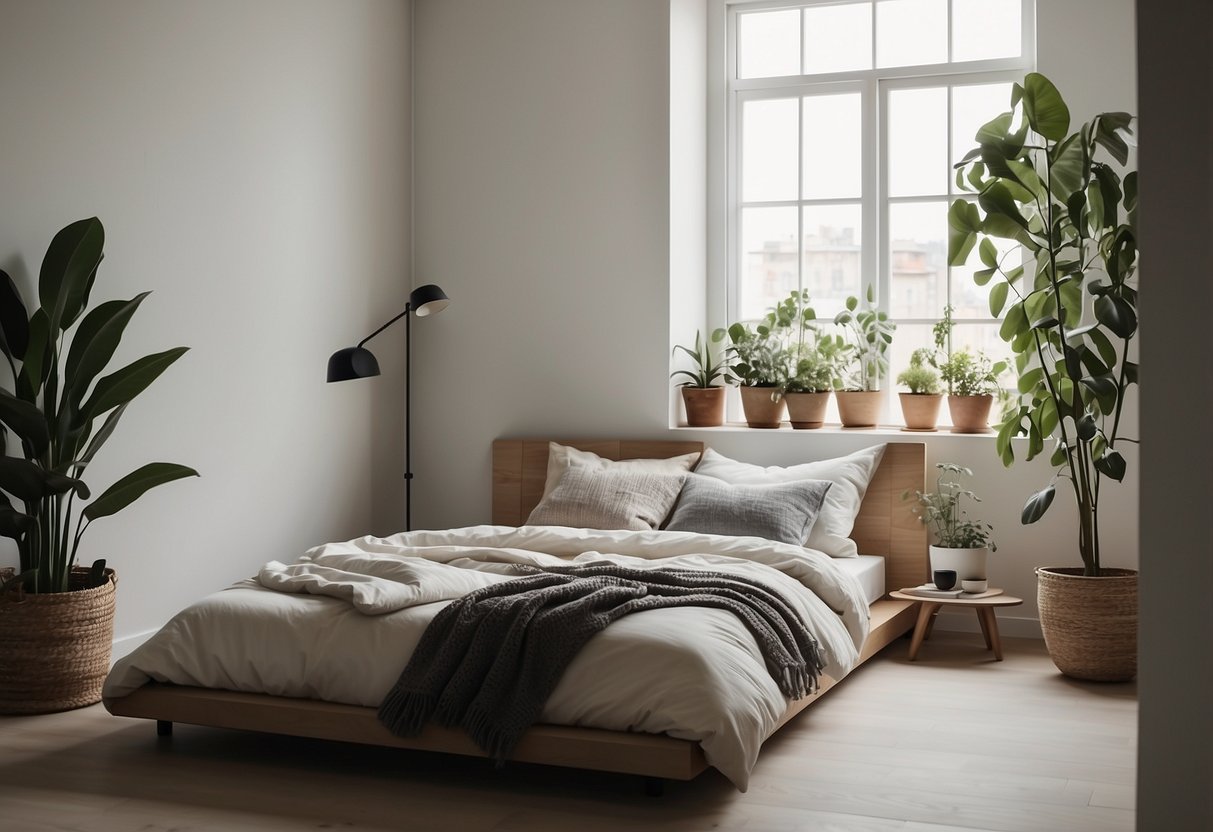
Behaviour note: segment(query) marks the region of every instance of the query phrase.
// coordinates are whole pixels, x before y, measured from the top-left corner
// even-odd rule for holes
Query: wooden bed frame
[[[376,709],[328,702],[161,684],[150,684],[105,705],[112,715],[156,719],[158,735],[168,736],[175,722],[483,757],[488,756],[462,732],[430,725],[417,737],[404,738],[393,735],[377,720]],[[655,780],[690,780],[709,767],[697,742],[660,735],[540,724],[532,727],[520,742],[511,760],[640,775]],[[918,443],[889,443],[881,464],[869,486],[852,534],[861,553],[881,554],[886,557],[886,587],[894,589],[922,582],[928,573],[926,530],[900,499],[906,489],[922,489],[925,476],[925,446]],[[542,496],[548,453],[548,439],[506,439],[493,442],[493,524],[520,525]],[[871,605],[871,629],[860,654],[861,663],[914,626],[913,603],[884,597]],[[610,459],[663,458],[704,450],[702,441],[559,441]],[[776,731],[838,683],[823,674],[817,693],[792,703],[776,727]]]

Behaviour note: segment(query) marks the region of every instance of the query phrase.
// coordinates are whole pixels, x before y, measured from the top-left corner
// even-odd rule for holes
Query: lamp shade
[[[358,378],[372,377],[380,375],[380,369],[376,357],[368,350],[361,347],[348,347],[337,351],[329,358],[327,372],[327,382],[343,381]]]
[[[449,298],[440,287],[434,284],[429,284],[418,287],[410,293],[409,304],[414,314],[420,317],[436,314],[444,309],[449,303]]]

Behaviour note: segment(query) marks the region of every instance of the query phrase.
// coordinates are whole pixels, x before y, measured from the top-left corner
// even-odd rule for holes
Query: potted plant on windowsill
[[[1005,362],[992,363],[983,352],[978,351],[975,355],[966,349],[953,352],[951,347],[953,327],[953,308],[950,304],[945,307],[943,318],[933,326],[935,349],[928,360],[939,372],[947,390],[949,411],[954,433],[984,433],[989,431],[989,417],[995,397],[1000,391],[997,378],[1008,369]],[[940,363],[939,356],[945,359]]]
[[[797,331],[796,341],[788,346],[788,363],[792,369],[784,388],[784,398],[786,402],[789,420],[793,429],[816,429],[823,426],[830,394],[837,376],[837,367],[843,342],[837,336],[823,335],[817,330],[815,310],[809,305],[810,299],[807,290],[799,293],[793,292],[789,300],[794,302],[798,308],[790,323]]]
[[[940,367],[940,376],[947,386],[949,411],[953,425],[952,433],[989,433],[989,418],[995,396],[999,390],[998,375],[1007,368],[1004,362],[993,363],[982,353],[973,354],[963,349],[952,353]]]
[[[126,300],[107,301],[84,314],[102,256],[105,233],[99,219],[75,221],[54,236],[42,265],[38,287],[39,307],[30,316],[13,280],[0,270],[0,343],[12,387],[0,387],[0,533],[16,542],[21,566],[0,588],[0,713],[39,713],[80,707],[97,702],[109,663],[116,579],[102,558],[89,567],[76,567],[82,537],[92,522],[122,510],[155,486],[198,473],[182,465],[150,462],[124,477],[80,508],[92,494],[82,478],[94,457],[112,434],[127,406],[187,350],[183,346],[148,356],[101,376],[120,344],[126,326],[148,293]]]
[[[704,341],[697,330],[693,349],[682,345],[675,346],[674,355],[680,350],[690,356],[695,365],[695,370],[678,370],[671,374],[671,379],[685,375],[689,380],[679,386],[687,418],[687,425],[693,427],[712,427],[722,425],[724,421],[726,388],[713,383],[725,376],[726,369],[724,361],[713,356],[708,341]],[[712,337],[711,342],[719,342],[720,338]]]
[[[846,360],[849,365],[849,372],[835,392],[839,408],[841,422],[844,427],[875,427],[879,416],[881,399],[879,382],[888,372],[887,349],[892,342],[895,326],[884,312],[875,309],[874,290],[870,284],[866,291],[866,305],[861,309],[857,297],[847,297],[845,310],[835,316],[834,323],[846,331]]]
[[[906,429],[913,431],[936,431],[939,410],[942,399],[939,384],[939,375],[930,364],[932,355],[930,350],[921,347],[912,353],[908,367],[897,376],[897,383],[909,388],[909,392],[899,392],[899,397]]]
[[[728,372],[729,379],[739,385],[743,410],[748,427],[772,429],[780,426],[785,408],[784,389],[792,375],[789,365],[793,354],[788,345],[790,329],[794,326],[801,327],[806,315],[810,321],[815,313],[807,306],[808,294],[794,291],[786,299],[777,304],[756,324],[740,322],[731,324],[727,330],[716,330],[713,339],[723,339],[727,334],[729,359]]]
[[[1051,657],[1062,673],[1084,679],[1105,681],[1130,680],[1136,672],[1137,572],[1104,566],[1099,523],[1099,502],[1105,481],[1123,482],[1128,464],[1120,450],[1128,439],[1121,434],[1124,402],[1139,376],[1132,345],[1137,332],[1137,172],[1119,175],[1101,151],[1122,168],[1127,164],[1132,115],[1121,112],[1102,113],[1070,133],[1071,114],[1055,85],[1037,72],[1012,87],[1011,109],[988,122],[975,135],[979,145],[957,164],[960,187],[977,192],[977,203],[958,198],[949,209],[949,263],[962,265],[977,242],[985,268],[973,274],[979,285],[988,285],[992,312],[1005,312],[1000,335],[1011,347],[1018,376],[1019,401],[998,427],[996,448],[1005,466],[1015,461],[1012,437],[1027,436],[1026,459],[1040,455],[1051,438],[1052,482],[1029,498],[1022,511],[1022,523],[1036,523],[1053,503],[1058,478],[1066,480],[1075,500],[1081,568],[1043,567],[1037,570],[1041,625]],[[1028,274],[1022,267],[1004,270],[990,237],[1014,240],[1029,251],[1037,266]]]
[[[989,523],[970,519],[962,503],[966,499],[976,503],[981,501],[972,491],[963,487],[959,480],[961,476],[972,477],[973,471],[954,463],[937,463],[935,467],[940,470],[935,492],[914,491],[913,497],[918,503],[913,509],[923,524],[927,525],[935,541],[929,548],[930,570],[954,570],[958,580],[987,580],[988,554],[997,548],[992,539],[993,530]],[[908,499],[910,495],[905,493],[902,499]]]

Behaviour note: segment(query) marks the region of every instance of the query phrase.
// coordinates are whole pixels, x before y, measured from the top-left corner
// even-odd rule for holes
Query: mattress
[[[852,558],[835,558],[833,562],[840,569],[856,578],[860,583],[867,601],[870,604],[881,598],[886,593],[885,580],[885,558],[878,556],[860,555]]]

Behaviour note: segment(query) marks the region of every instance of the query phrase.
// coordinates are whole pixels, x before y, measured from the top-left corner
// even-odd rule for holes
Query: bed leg
[[[644,794],[648,797],[661,797],[664,793],[665,779],[658,777],[646,777],[643,777]]]
[[[168,720],[156,720],[156,732],[158,737],[171,737],[173,730],[173,722]]]

